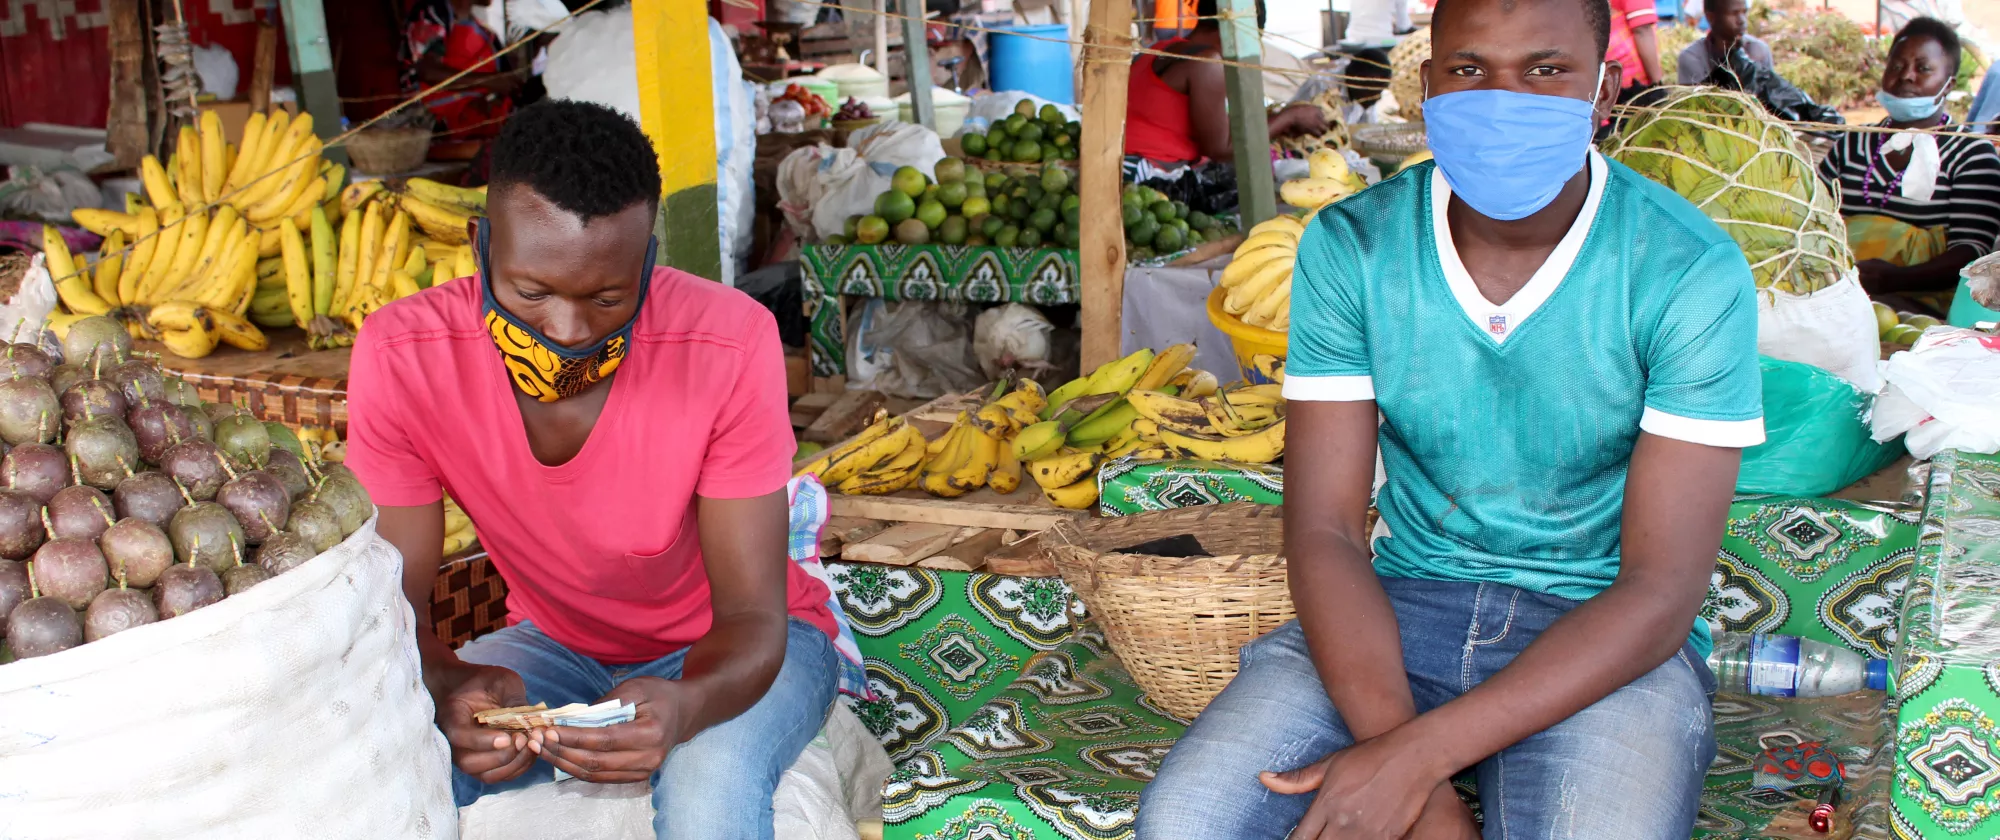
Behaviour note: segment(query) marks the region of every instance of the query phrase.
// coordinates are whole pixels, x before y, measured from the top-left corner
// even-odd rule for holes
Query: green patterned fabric
[[[839,295],[850,295],[895,300],[994,303],[1016,302],[1043,305],[1073,304],[1079,302],[1077,253],[1071,250],[932,245],[807,245],[801,255],[804,312],[808,320],[810,357],[813,375],[826,377],[846,374],[846,351]]]
[[[1145,512],[1238,501],[1277,505],[1283,503],[1283,468],[1279,466],[1184,460],[1148,460],[1122,458],[1103,465],[1098,474],[1100,491],[1099,508],[1104,516],[1124,516]]]
[[[1719,694],[1714,701],[1718,755],[1710,768],[1693,838],[1710,840],[1822,840],[1829,836],[1811,831],[1806,819],[1820,790],[1809,786],[1782,792],[1753,788],[1753,760],[1768,747],[1820,740],[1842,759],[1846,772],[1837,824],[1854,827],[1852,837],[1861,840],[1889,839],[1889,791],[1893,760],[1890,719],[1882,692],[1858,692],[1829,698],[1780,698]]]
[[[2000,834],[2000,712],[2000,456],[1943,452],[1934,458],[1921,536],[1902,611],[1903,642],[1892,664],[1893,690],[1899,705],[1895,737],[1898,753],[1892,794],[1894,829],[1896,838],[1991,838]]]
[[[1872,658],[1887,659],[1895,648],[1901,599],[1917,549],[1921,511],[1911,508],[1814,498],[1751,496],[1734,501],[1703,613],[1714,628],[1729,632],[1786,634],[1842,646]]]

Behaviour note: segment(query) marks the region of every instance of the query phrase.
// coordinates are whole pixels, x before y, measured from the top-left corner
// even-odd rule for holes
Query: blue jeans
[[[773,794],[780,778],[822,728],[836,694],[838,655],[825,632],[797,619],[791,619],[784,663],[772,686],[759,701],[739,716],[703,731],[674,748],[651,780],[655,835],[661,840],[772,840],[774,831]],[[567,650],[527,621],[479,638],[458,652],[464,661],[508,668],[523,677],[528,703],[544,702],[554,707],[573,702],[593,703],[622,681],[645,676],[677,679],[681,676],[685,650],[652,662],[630,665],[606,665]],[[453,768],[453,793],[460,808],[484,795],[553,781],[553,766],[539,759],[521,777],[489,786]]]
[[[1711,701],[1715,680],[1689,644],[1667,662],[1570,718],[1481,761],[1475,769],[1488,840],[1651,840],[1685,840],[1694,822],[1706,770],[1715,754]],[[1169,752],[1153,783],[1144,789],[1138,815],[1138,840],[1279,840],[1302,819],[1315,794],[1279,795],[1259,782],[1258,772],[1296,770],[1354,742],[1328,697],[1296,621],[1246,646],[1240,654],[1241,671]],[[1405,663],[1417,711],[1425,713],[1464,693],[1511,662],[1536,637],[1577,603],[1502,585],[1382,578],[1398,621]]]

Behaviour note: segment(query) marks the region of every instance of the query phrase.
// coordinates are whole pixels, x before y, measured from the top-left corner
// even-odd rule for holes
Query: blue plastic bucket
[[[1059,104],[1070,105],[1075,103],[1073,67],[1069,43],[1069,27],[1063,24],[995,28],[990,37],[991,88],[997,91],[1024,91]]]

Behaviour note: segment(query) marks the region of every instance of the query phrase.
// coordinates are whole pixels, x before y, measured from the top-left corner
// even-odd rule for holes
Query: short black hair
[[[1718,14],[1722,8],[1724,3],[1729,2],[1729,0],[1703,0],[1703,8],[1706,13],[1710,15]],[[1746,8],[1754,4],[1749,0],[1742,0],[1746,3]]]
[[[1594,37],[1600,61],[1604,59],[1610,43],[1610,20],[1611,12],[1608,0],[1573,0],[1581,6],[1587,24],[1590,28]],[[1446,17],[1445,11],[1448,4],[1454,6],[1464,1],[1436,0],[1433,10],[1432,19],[1433,35]],[[1504,9],[1511,10],[1518,0],[1501,0]]]
[[[1212,29],[1219,28],[1219,9],[1220,5],[1219,0],[1197,0],[1196,8],[1197,28],[1207,28]],[[1264,0],[1255,0],[1256,23],[1260,31],[1265,27],[1267,17],[1265,4]]]
[[[491,147],[489,184],[493,189],[510,185],[525,185],[563,210],[587,221],[621,212],[641,202],[658,202],[662,183],[655,151],[649,139],[634,121],[618,111],[599,104],[573,100],[547,100],[522,109],[507,121]]]
[[[1895,35],[1891,42],[1889,51],[1892,55],[1897,48],[1907,42],[1926,38],[1937,42],[1952,64],[1952,75],[1956,76],[1962,64],[1962,42],[1960,36],[1951,25],[1932,17],[1921,16],[1912,19]]]

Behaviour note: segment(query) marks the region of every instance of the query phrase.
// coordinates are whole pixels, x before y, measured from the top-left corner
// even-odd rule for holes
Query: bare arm
[[[1186,66],[1189,102],[1190,129],[1197,151],[1208,159],[1227,162],[1234,161],[1234,147],[1226,103],[1227,97],[1224,71],[1220,64],[1184,58],[1179,64]],[[1299,132],[1311,134],[1325,133],[1325,122],[1317,107],[1308,103],[1299,103],[1266,115],[1268,132],[1273,137]]]
[[[787,632],[786,584],[789,559],[786,546],[789,523],[786,491],[748,499],[699,499],[698,517],[705,568],[711,591],[713,620],[710,630],[687,651],[681,683],[693,692],[695,713],[687,721],[682,740],[745,711],[766,693],[784,661]]]
[[[1614,584],[1553,623],[1510,664],[1471,691],[1421,717],[1389,736],[1414,747],[1406,753],[1433,764],[1428,769],[1442,778],[1564,720],[1659,666],[1681,648],[1703,601],[1722,536],[1740,462],[1741,450],[1706,446],[1642,433],[1634,450],[1625,493],[1621,527],[1621,567]]]
[[[1880,260],[1865,261],[1859,265],[1861,282],[1865,290],[1872,294],[1937,291],[1955,288],[1959,281],[1960,271],[1978,257],[1974,247],[1967,245],[1959,245],[1950,248],[1938,256],[1926,262],[1910,266],[1899,266]]]
[[[1666,84],[1666,79],[1660,61],[1656,25],[1650,24],[1632,29],[1635,47],[1639,60],[1653,84]]]

